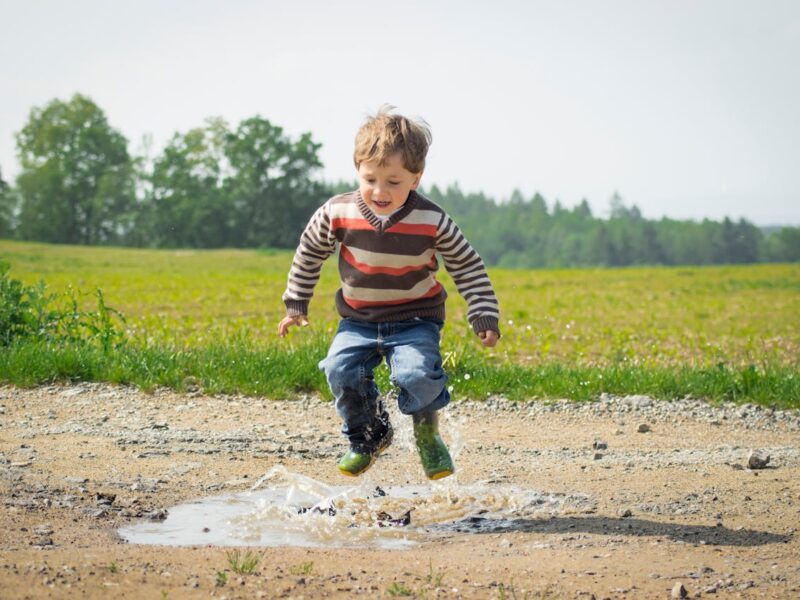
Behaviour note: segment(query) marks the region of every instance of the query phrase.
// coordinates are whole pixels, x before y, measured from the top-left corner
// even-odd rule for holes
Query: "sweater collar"
[[[357,205],[363,217],[378,231],[385,231],[389,229],[396,223],[400,221],[408,215],[416,206],[418,202],[418,195],[416,191],[412,190],[402,207],[390,215],[388,219],[384,221],[371,210],[362,197],[359,190],[357,193]]]

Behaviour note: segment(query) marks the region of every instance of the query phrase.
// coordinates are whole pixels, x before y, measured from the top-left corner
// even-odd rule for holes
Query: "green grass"
[[[490,270],[503,313],[503,337],[495,350],[482,349],[465,320],[466,306],[444,273],[442,279],[451,294],[442,348],[455,398],[480,398],[499,393],[512,399],[543,398],[593,399],[603,393],[646,394],[665,399],[685,397],[754,402],[777,407],[800,407],[800,265],[760,265],[751,266],[542,271]],[[179,390],[195,380],[206,392],[234,392],[280,398],[314,391],[329,399],[324,379],[316,365],[325,354],[337,322],[332,299],[337,283],[334,259],[327,262],[311,308],[311,325],[280,341],[275,330],[284,310],[281,303],[291,252],[223,251],[167,251],[61,246],[0,241],[0,258],[11,262],[11,276],[31,286],[43,279],[48,293],[63,294],[71,287],[76,305],[68,305],[65,312],[82,317],[82,336],[53,340],[23,337],[0,350],[0,380],[26,386],[54,380],[91,380],[133,383],[147,389],[165,385]],[[376,374],[381,385],[389,384],[384,366]],[[124,322],[106,307],[117,309],[126,317]],[[92,309],[100,301],[105,310]]]
[[[330,396],[323,376],[316,367],[326,348],[321,339],[307,344],[289,346],[285,352],[273,347],[257,348],[234,344],[207,348],[183,349],[129,347],[109,352],[93,346],[78,344],[19,343],[6,348],[0,358],[0,380],[30,387],[42,382],[87,380],[134,384],[146,390],[161,386],[185,390],[188,382],[197,382],[206,393],[237,393],[278,398],[313,392],[329,400]],[[663,399],[676,399],[688,396],[718,401],[753,402],[778,408],[800,407],[800,380],[795,369],[783,366],[711,367],[655,367],[622,365],[601,367],[572,367],[556,364],[526,366],[509,363],[489,366],[477,355],[470,355],[448,371],[455,399],[482,398],[499,393],[512,400],[559,398],[590,401],[603,393],[620,394],[644,394]],[[388,389],[388,372],[383,368],[378,371],[377,381]]]
[[[297,576],[302,575],[308,575],[312,573],[314,568],[314,561],[307,561],[305,562],[290,566],[289,569],[290,574]]]
[[[225,553],[228,561],[229,566],[234,573],[241,575],[247,575],[255,573],[257,567],[261,559],[261,556],[249,550],[242,552],[239,548]]]
[[[387,594],[394,597],[409,597],[414,595],[413,590],[398,582],[395,581],[387,587]]]

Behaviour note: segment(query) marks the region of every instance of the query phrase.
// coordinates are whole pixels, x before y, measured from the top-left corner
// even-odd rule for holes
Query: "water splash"
[[[331,486],[277,465],[259,479],[248,492],[204,499],[170,509],[168,517],[163,523],[142,523],[119,530],[120,536],[130,542],[167,545],[195,545],[199,544],[271,546],[402,548],[447,536],[501,529],[514,531],[515,522],[560,514],[594,511],[594,503],[588,496],[547,494],[488,482],[463,485],[456,483],[379,488],[368,479],[361,479],[358,485],[347,487]]]

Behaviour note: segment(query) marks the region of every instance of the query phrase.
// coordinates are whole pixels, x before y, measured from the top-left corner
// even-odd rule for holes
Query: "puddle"
[[[381,488],[366,478],[354,487],[331,486],[277,466],[270,470],[249,492],[205,498],[170,508],[163,522],[142,522],[119,530],[119,535],[129,543],[177,546],[196,545],[239,546],[360,547],[399,549],[448,536],[495,531],[515,531],[515,522],[561,514],[580,514],[594,511],[594,503],[588,496],[547,494],[492,482],[463,485],[456,482]]]

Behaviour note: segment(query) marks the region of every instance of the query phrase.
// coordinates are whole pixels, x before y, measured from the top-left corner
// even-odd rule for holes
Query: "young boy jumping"
[[[392,442],[393,430],[372,373],[385,357],[391,373],[391,382],[400,389],[398,403],[401,413],[412,416],[415,441],[426,476],[435,480],[454,473],[454,464],[438,430],[437,411],[450,402],[439,346],[445,315],[446,291],[436,279],[438,251],[460,294],[467,300],[469,322],[484,346],[493,348],[500,337],[498,303],[483,262],[448,215],[436,204],[417,193],[432,135],[428,125],[391,112],[388,108],[367,119],[356,135],[354,158],[360,189],[330,198],[315,212],[302,234],[288,277],[288,286],[282,297],[288,314],[277,327],[282,338],[292,325],[308,325],[308,306],[323,263],[339,247],[339,271],[342,284],[336,295],[336,306],[342,319],[326,358],[320,363],[335,399],[336,410],[343,421],[342,432],[349,438],[350,448],[337,463],[341,473],[353,477],[365,472]]]

